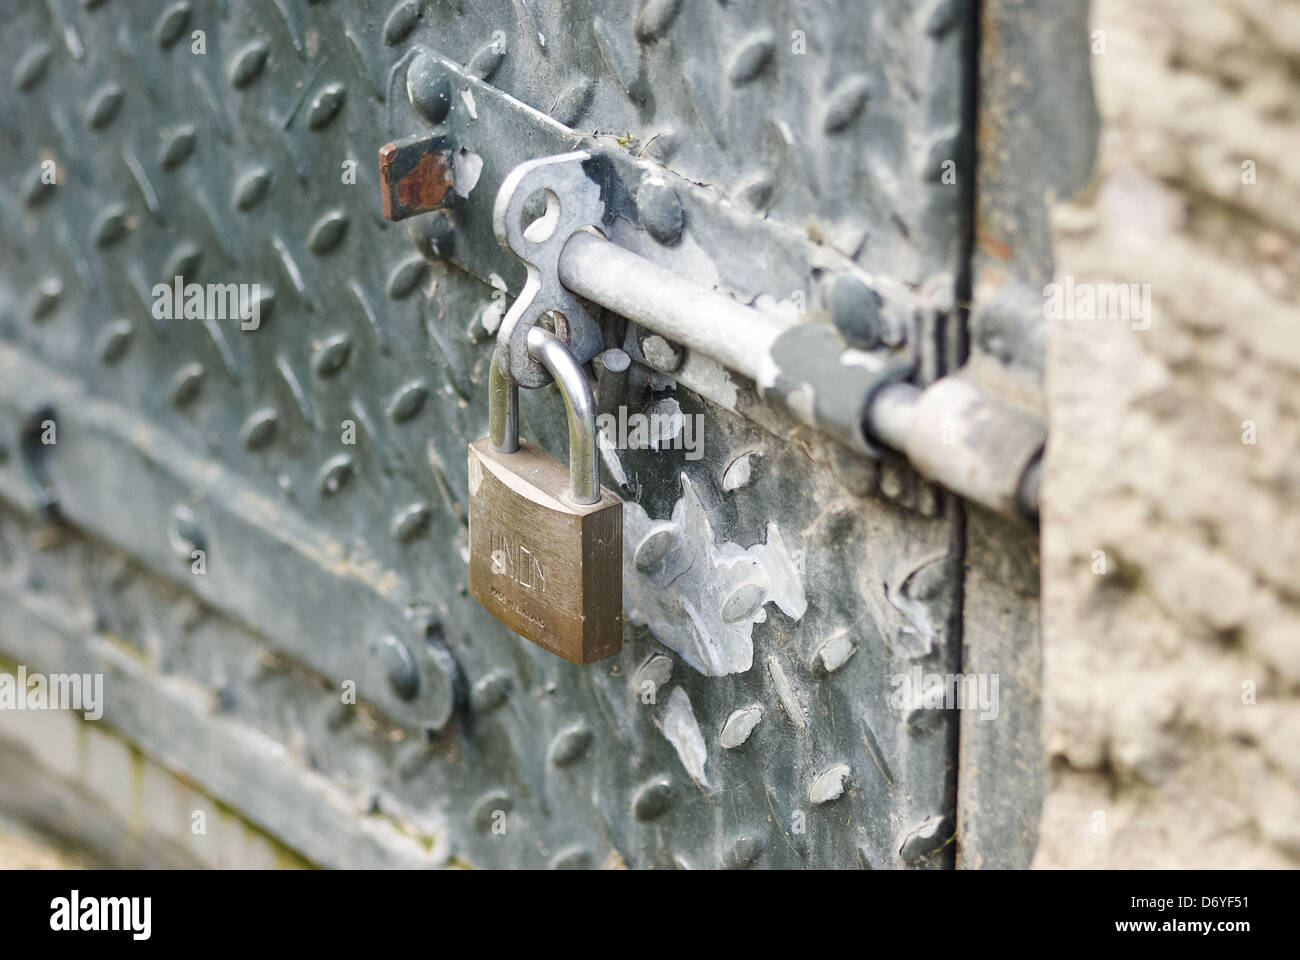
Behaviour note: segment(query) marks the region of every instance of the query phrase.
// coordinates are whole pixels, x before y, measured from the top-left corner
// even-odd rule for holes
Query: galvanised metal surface
[[[459,2],[57,2],[4,5],[0,194],[0,493],[20,530],[42,509],[116,578],[69,577],[47,604],[6,603],[0,639],[43,668],[120,661],[122,692],[108,694],[104,718],[317,862],[417,862],[409,843],[368,840],[365,812],[408,827],[429,862],[543,866],[951,866],[958,730],[952,712],[892,707],[894,675],[959,669],[963,532],[960,506],[891,458],[878,464],[840,448],[759,402],[752,385],[695,356],[651,368],[645,339],[605,316],[610,342],[630,345],[631,370],[600,372],[601,411],[699,415],[703,450],[602,447],[606,483],[625,497],[625,646],[618,658],[580,669],[513,636],[466,595],[466,444],[486,433],[491,333],[523,277],[482,216],[516,163],[579,146],[608,153],[614,167],[672,184],[686,215],[671,244],[653,190],[613,237],[651,259],[833,325],[851,345],[913,358],[928,381],[960,359],[955,307],[962,292],[971,204],[973,7],[966,3]],[[441,115],[456,147],[456,199],[445,209],[395,225],[382,218],[376,152],[386,142],[432,131]],[[156,318],[154,285],[185,282],[260,284],[259,320]],[[562,404],[549,386],[523,398],[522,434],[562,457],[566,433]],[[304,762],[298,779],[246,746],[214,761],[221,719],[273,738]],[[127,594],[138,580],[152,599],[119,625],[62,614]],[[313,779],[367,797],[346,832],[336,803],[323,815]],[[210,691],[219,717],[184,712],[171,692],[178,680]],[[442,62],[454,111],[444,109],[408,72]],[[30,534],[14,539],[15,599],[39,556]],[[143,611],[194,602],[203,615],[162,624]],[[62,643],[37,646],[21,639],[43,623],[61,626]],[[288,663],[270,693],[253,662]],[[46,421],[57,424],[56,444],[30,442]],[[339,702],[350,680],[364,705]],[[295,825],[276,799],[312,819]]]

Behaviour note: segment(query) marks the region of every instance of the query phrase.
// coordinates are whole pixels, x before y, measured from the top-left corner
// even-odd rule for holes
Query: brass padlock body
[[[474,599],[510,629],[566,660],[585,665],[618,654],[622,641],[622,503],[604,488],[597,504],[577,505],[565,496],[570,482],[570,468],[534,446],[521,441],[517,453],[497,453],[487,437],[470,444],[468,470],[469,485],[470,591]]]

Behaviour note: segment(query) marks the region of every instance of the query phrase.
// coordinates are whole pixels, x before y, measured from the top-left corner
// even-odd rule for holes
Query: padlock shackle
[[[519,446],[518,404],[518,385],[502,371],[498,357],[494,355],[490,364],[489,387],[489,436],[492,449],[496,452],[506,454],[518,452]]]
[[[601,497],[596,438],[596,408],[594,395],[582,368],[564,342],[542,327],[534,326],[528,330],[526,343],[529,356],[544,366],[559,387],[565,403],[569,427],[570,499],[577,504],[587,505],[598,503]],[[498,357],[494,356],[490,365],[489,386],[489,435],[493,450],[500,453],[513,453],[519,450],[518,419],[518,385],[503,372]]]

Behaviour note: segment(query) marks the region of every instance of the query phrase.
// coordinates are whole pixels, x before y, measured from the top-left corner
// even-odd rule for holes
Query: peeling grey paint
[[[627,477],[617,450],[617,446],[615,441],[606,430],[599,430],[597,434],[597,445],[607,471],[616,484],[620,486],[626,486]]]
[[[730,371],[715,360],[695,351],[688,351],[682,365],[673,373],[673,378],[706,398],[731,411],[736,411],[739,405],[739,392],[734,378]]]
[[[847,628],[840,628],[817,649],[816,664],[824,673],[831,673],[837,670],[846,663],[856,650],[849,637]]]
[[[899,848],[900,855],[905,862],[914,863],[939,850],[946,844],[951,834],[951,827],[946,816],[934,814],[927,817],[919,824],[906,834]]]
[[[903,571],[891,573],[882,583],[864,581],[861,585],[864,598],[870,609],[872,621],[888,645],[910,661],[930,656],[937,645],[942,645],[947,630],[946,623],[950,612],[948,602],[942,602],[943,585],[960,576],[954,556],[946,551],[911,562]]]
[[[669,397],[654,401],[644,410],[650,424],[650,447],[656,450],[669,448],[683,432],[684,418],[679,402],[673,398]]]
[[[719,736],[719,744],[726,749],[733,749],[745,743],[762,718],[764,711],[762,705],[755,704],[750,706],[733,711],[725,722]]]
[[[666,710],[661,723],[661,730],[665,738],[671,743],[689,776],[702,787],[708,789],[710,785],[704,768],[707,761],[707,748],[688,696],[681,687],[675,687],[670,694]]]
[[[916,659],[929,655],[934,646],[937,634],[942,628],[942,624],[936,622],[932,605],[933,595],[942,589],[947,577],[954,575],[947,562],[949,558],[946,554],[925,560],[905,576],[901,584],[891,589],[889,582],[885,584],[886,595],[893,607],[903,615],[903,621],[898,626],[895,637],[907,656]]]
[[[634,680],[634,685],[638,694],[648,682],[657,690],[667,684],[671,677],[673,666],[671,658],[660,654],[655,654],[648,658],[637,671]]]
[[[806,727],[806,719],[805,712],[797,692],[787,675],[777,656],[769,656],[767,662],[768,669],[780,701],[789,719],[802,730]]]
[[[471,90],[467,88],[461,91],[461,96],[471,118],[477,120],[477,109],[475,99]]]
[[[808,796],[810,803],[817,805],[823,804],[837,799],[843,794],[846,782],[850,778],[851,771],[847,764],[840,763],[832,766],[816,777],[810,786]]]
[[[462,148],[453,155],[453,169],[454,183],[453,188],[456,194],[463,198],[468,198],[478,182],[483,168],[483,158],[478,154]]]
[[[750,451],[734,459],[725,469],[722,479],[722,489],[728,492],[746,487],[751,481],[754,461],[761,456],[761,452]]]
[[[630,502],[624,506],[624,602],[629,623],[647,626],[662,643],[679,653],[693,668],[710,677],[747,671],[753,665],[752,625],[766,621],[765,603],[772,601],[788,616],[798,621],[808,608],[805,591],[793,560],[775,523],[767,525],[766,542],[746,548],[730,542],[714,544],[710,521],[688,478],[682,476],[683,496],[675,503],[670,521],[653,521],[639,504]]]
[[[905,380],[914,373],[915,361],[901,341],[894,350],[871,353],[849,347],[832,326],[813,320],[787,328],[770,345],[760,359],[755,381],[762,398],[785,408],[795,419],[860,452],[879,458],[879,447],[867,429],[869,403],[882,386]]]

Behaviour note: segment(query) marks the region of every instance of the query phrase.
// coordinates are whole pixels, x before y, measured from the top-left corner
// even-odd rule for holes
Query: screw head
[[[597,355],[597,359],[603,368],[612,373],[624,373],[630,368],[631,357],[623,350],[619,348],[610,348]]]
[[[649,235],[660,244],[670,246],[679,242],[684,224],[684,216],[679,198],[670,185],[661,177],[648,175],[642,179],[638,189],[636,202],[639,222]]]
[[[416,218],[411,221],[409,228],[409,235],[415,247],[421,255],[430,260],[446,259],[454,249],[456,237],[456,226],[449,210],[434,210],[431,215]]]
[[[413,657],[408,647],[395,636],[389,635],[383,639],[380,652],[382,661],[390,688],[398,698],[408,701],[414,699],[420,690],[419,673]]]
[[[419,53],[407,68],[406,85],[408,98],[413,107],[430,123],[439,124],[445,119],[451,107],[451,88],[450,79],[442,65],[427,53]]]
[[[849,343],[862,349],[870,349],[880,346],[884,333],[881,314],[881,297],[855,276],[837,275],[832,279],[827,297],[832,323]]]

